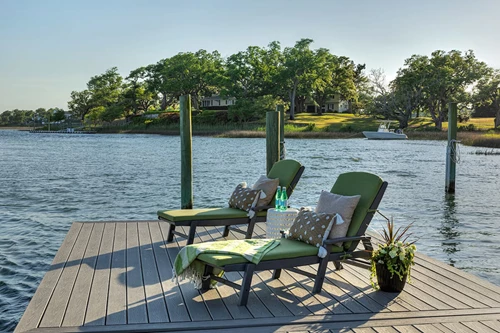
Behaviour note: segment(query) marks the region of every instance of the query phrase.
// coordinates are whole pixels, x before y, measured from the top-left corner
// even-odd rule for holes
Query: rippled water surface
[[[180,204],[180,141],[178,137],[146,135],[99,135],[31,134],[26,132],[1,130],[0,138],[0,333],[13,330],[53,258],[72,222],[80,220],[155,219],[157,209],[178,208]],[[419,251],[500,285],[500,261],[496,258],[500,253],[500,155],[472,155],[479,148],[461,147],[461,162],[457,168],[457,188],[455,196],[447,197],[444,192],[444,180],[446,143],[442,141],[370,141],[362,139],[340,140],[287,140],[287,157],[300,161],[307,168],[291,199],[293,206],[314,205],[322,189],[329,190],[339,174],[348,171],[365,171],[376,173],[390,183],[380,207],[385,214],[394,216],[397,223],[414,222],[413,234],[418,238]],[[242,180],[252,184],[265,170],[265,139],[230,139],[195,137],[193,141],[194,207],[226,205],[233,188]],[[371,223],[374,230],[382,227],[383,219],[377,218]]]

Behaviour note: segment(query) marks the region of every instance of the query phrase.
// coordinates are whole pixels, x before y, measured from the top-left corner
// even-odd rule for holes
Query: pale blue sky
[[[144,0],[0,0],[0,112],[9,109],[34,109],[38,107],[62,107],[66,110],[71,90],[83,90],[89,78],[116,65],[124,77],[132,70],[178,53],[203,49],[210,51],[217,50],[224,56],[243,50],[250,45],[266,46],[270,41],[279,40],[283,47],[292,45],[301,38],[310,38],[314,40],[313,48],[326,47],[334,54],[347,56],[359,63],[366,63],[368,69],[382,67],[391,79],[405,59],[414,54],[429,54],[436,49],[449,50],[474,50],[478,58],[493,67],[500,68],[499,20],[500,0],[447,0],[391,1],[359,0],[355,1],[325,0],[194,0],[190,1]]]

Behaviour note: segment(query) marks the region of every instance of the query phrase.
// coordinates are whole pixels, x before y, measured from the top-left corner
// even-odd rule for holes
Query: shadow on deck
[[[254,276],[248,306],[238,306],[237,290],[224,285],[203,293],[196,290],[188,281],[172,282],[172,264],[179,249],[185,245],[185,240],[177,238],[171,243],[166,243],[168,224],[157,221],[122,221],[116,222],[74,222],[71,228],[17,327],[15,332],[155,332],[191,331],[220,332],[239,330],[247,332],[304,331],[349,332],[500,332],[500,288],[481,279],[418,253],[413,274],[413,284],[406,286],[403,292],[396,294],[374,291],[369,284],[369,271],[348,265],[337,272],[331,263],[321,294],[311,295],[314,280],[285,270],[279,279],[273,280],[269,271],[259,272]],[[195,242],[208,241],[221,238],[222,228],[199,228]],[[232,281],[240,283],[243,275],[234,272],[225,274]],[[265,234],[264,224],[257,224],[255,233],[262,238]],[[229,239],[242,238],[240,234],[231,232]],[[313,272],[312,266],[305,269]]]

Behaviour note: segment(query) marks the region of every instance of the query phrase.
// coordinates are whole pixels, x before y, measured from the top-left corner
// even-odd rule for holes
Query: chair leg
[[[239,306],[245,306],[247,303],[251,286],[251,283],[253,275],[255,269],[255,265],[253,264],[247,264],[246,267],[241,287],[240,292]]]
[[[326,271],[328,263],[328,260],[324,258],[320,262],[318,266],[318,270],[317,273],[312,292],[313,292],[313,294],[321,292],[323,283],[325,278]]]
[[[188,234],[187,245],[193,244],[196,231],[196,223],[195,225],[194,223],[190,225],[189,233]]]
[[[222,235],[223,237],[227,237],[229,234],[230,228],[229,230],[229,225],[225,225],[224,228],[223,234]]]
[[[251,239],[253,234],[255,223],[255,219],[251,219],[249,222],[247,229],[246,236],[245,234],[245,239]]]
[[[210,288],[211,280],[210,276],[213,272],[213,267],[209,265],[205,265],[203,276],[203,278],[207,277],[209,277],[205,279],[207,280],[203,280],[201,290],[207,290]]]
[[[171,223],[169,223],[169,229],[167,237],[167,242],[172,242],[173,240],[174,233],[173,233],[175,230],[175,224]]]
[[[282,269],[277,269],[275,270],[274,271],[272,277],[274,279],[278,279],[280,278]]]
[[[334,265],[336,269],[336,270],[340,270],[344,268],[343,267],[340,261],[334,261]]]

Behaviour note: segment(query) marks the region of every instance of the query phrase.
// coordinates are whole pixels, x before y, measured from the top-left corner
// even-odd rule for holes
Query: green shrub
[[[316,128],[316,124],[314,123],[310,123],[305,127],[304,131],[308,131],[308,132],[312,131]]]
[[[341,132],[353,132],[355,131],[353,127],[350,125],[346,124],[342,124],[342,125],[339,129],[338,131]]]
[[[477,129],[475,125],[473,124],[469,124],[467,125],[459,126],[458,129],[458,131],[477,131]]]
[[[276,100],[271,96],[264,96],[256,98],[249,99],[241,98],[237,100],[235,105],[230,106],[228,112],[229,120],[235,122],[244,122],[255,121],[259,120],[264,119],[267,111],[275,111]]]
[[[157,119],[157,120],[159,123],[168,124],[178,124],[180,121],[180,113],[178,112],[165,112],[161,113]]]
[[[202,112],[201,112],[194,117],[193,118],[193,122],[197,124],[218,125],[228,124],[229,120],[228,111],[224,110],[206,110]]]

